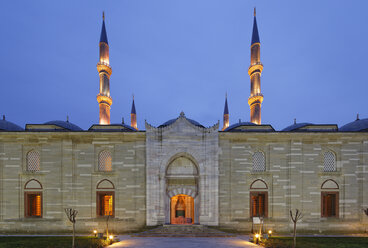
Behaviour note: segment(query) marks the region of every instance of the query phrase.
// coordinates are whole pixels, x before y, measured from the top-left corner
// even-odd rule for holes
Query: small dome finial
[[[254,7],[254,16],[256,16],[256,7]]]
[[[103,16],[102,14],[103,20],[104,22],[105,19],[105,15],[103,10]]]
[[[359,113],[357,113],[357,117],[356,120],[360,120],[359,117]]]
[[[181,111],[180,116],[181,117],[185,117],[184,111]]]
[[[5,122],[5,115],[3,115],[3,119]]]
[[[239,119],[239,123],[241,123],[241,119]]]
[[[296,124],[296,118],[294,118],[294,124]]]
[[[69,116],[67,114],[66,122],[69,122]]]
[[[122,117],[122,124],[124,124],[124,117]]]

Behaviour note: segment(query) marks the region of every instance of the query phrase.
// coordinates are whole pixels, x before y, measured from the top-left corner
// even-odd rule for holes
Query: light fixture
[[[96,238],[97,234],[97,230],[93,230],[94,235]]]
[[[272,234],[272,230],[270,230],[267,232],[271,235]]]
[[[113,240],[113,235],[110,235],[109,238],[111,240]]]
[[[256,239],[260,238],[259,237],[259,234],[257,234],[259,233],[255,234]]]

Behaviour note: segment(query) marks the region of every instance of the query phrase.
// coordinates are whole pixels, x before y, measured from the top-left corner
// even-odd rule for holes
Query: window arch
[[[260,179],[256,179],[258,180],[253,181],[251,185],[250,186],[250,216],[253,217],[268,217],[268,188],[266,182]]]
[[[27,171],[33,172],[41,170],[40,169],[40,157],[39,152],[35,150],[32,150],[28,152],[26,156],[26,167]]]
[[[260,172],[265,171],[265,156],[263,152],[259,151],[258,151],[254,153],[252,157],[253,159],[253,171],[256,172]]]
[[[96,190],[96,212],[97,216],[114,216],[115,214],[115,191],[114,193],[115,186],[110,180],[104,179],[97,183]]]
[[[43,203],[42,190],[42,185],[38,180],[32,179],[28,181],[27,181],[24,186],[24,209],[25,217],[36,217],[41,218],[42,216]]]
[[[331,172],[336,171],[336,158],[335,154],[331,151],[326,151],[324,154],[324,158],[323,171],[326,172]]]
[[[110,152],[106,150],[104,150],[99,153],[98,162],[98,170],[101,171],[112,171],[112,157]]]
[[[339,215],[339,186],[334,180],[330,179],[329,179],[325,181],[324,181],[321,186],[321,217],[338,217]]]

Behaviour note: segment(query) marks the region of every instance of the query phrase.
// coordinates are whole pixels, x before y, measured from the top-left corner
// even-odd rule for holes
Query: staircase
[[[237,235],[233,234],[224,232],[202,225],[164,225],[156,228],[132,235],[132,236],[137,237],[234,237]]]

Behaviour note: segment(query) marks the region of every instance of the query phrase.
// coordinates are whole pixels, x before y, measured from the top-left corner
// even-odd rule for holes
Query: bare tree
[[[72,223],[73,227],[73,233],[72,244],[72,248],[75,248],[75,228],[76,218],[78,211],[74,209],[70,208],[66,208],[64,209],[67,216],[70,222]]]
[[[299,220],[303,217],[301,212],[300,212],[297,208],[294,216],[292,210],[290,210],[290,216],[294,224],[293,236],[294,238],[293,248],[297,247],[296,246],[296,225]]]

